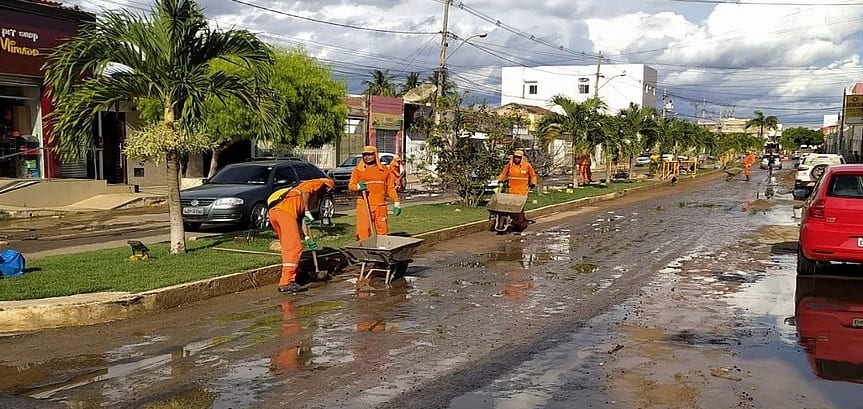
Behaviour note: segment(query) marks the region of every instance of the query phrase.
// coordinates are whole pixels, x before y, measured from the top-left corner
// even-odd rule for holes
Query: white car
[[[651,161],[650,155],[644,155],[644,154],[637,156],[635,159],[635,165],[638,166],[643,166],[648,165],[652,162]]]
[[[802,158],[797,170],[795,180],[795,188],[804,188],[809,189],[813,188],[818,181],[824,174],[828,166],[847,163],[842,155],[834,154],[811,153]]]

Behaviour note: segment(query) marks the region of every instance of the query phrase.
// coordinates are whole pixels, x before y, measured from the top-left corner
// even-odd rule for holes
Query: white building
[[[609,107],[609,113],[614,113],[629,106],[631,102],[643,107],[657,107],[657,70],[643,64],[614,64],[600,66],[600,74],[597,94],[597,65],[573,66],[503,67],[501,89],[501,105],[515,103],[545,107],[557,111],[550,101],[555,95],[561,94],[578,102],[586,100],[597,95]]]

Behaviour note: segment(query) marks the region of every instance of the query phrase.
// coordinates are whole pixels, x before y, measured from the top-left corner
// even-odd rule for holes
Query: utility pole
[[[595,84],[594,94],[594,98],[597,99],[599,98],[598,94],[599,88],[599,82],[601,75],[602,52],[600,51],[597,57],[597,66]]]
[[[444,76],[445,70],[448,33],[448,16],[451,0],[444,0],[443,25],[441,33],[441,38],[439,64],[438,74],[436,79],[437,85],[434,110],[435,114],[435,125],[440,124],[441,117],[438,105],[439,101],[438,100],[443,94],[443,88],[445,84],[445,80]]]
[[[662,97],[662,101],[661,118],[663,121],[666,117],[667,107],[666,99],[667,101],[667,89],[663,89]]]

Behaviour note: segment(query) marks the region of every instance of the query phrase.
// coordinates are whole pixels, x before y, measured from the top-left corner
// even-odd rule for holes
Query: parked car
[[[782,156],[775,154],[765,154],[762,158],[760,165],[760,168],[765,170],[771,167],[771,157],[772,159],[772,168],[775,170],[782,170]]]
[[[188,230],[196,230],[203,224],[238,224],[253,229],[261,229],[269,226],[267,211],[266,200],[271,193],[278,189],[295,185],[301,181],[328,177],[325,173],[313,164],[300,160],[288,160],[284,161],[253,161],[228,165],[218,171],[214,177],[203,184],[180,192],[180,199],[184,225]],[[321,220],[325,224],[330,224],[334,211],[334,201],[332,193],[311,204],[311,212],[316,220]]]
[[[798,246],[797,270],[798,274],[814,274],[819,264],[833,262],[844,262],[863,263],[863,164],[829,166],[803,204]],[[794,195],[797,199],[806,193],[805,189],[795,189]]]
[[[645,166],[650,164],[651,162],[650,154],[648,153],[642,153],[635,158],[635,165],[638,166]]]
[[[799,343],[803,347],[810,365],[816,376],[827,380],[859,383],[863,383],[863,348],[858,347],[863,341],[863,280],[827,277],[808,277],[798,276],[795,292],[796,305],[794,323],[796,327]]]
[[[811,190],[822,176],[828,167],[828,166],[844,164],[846,160],[841,155],[835,154],[810,154],[803,157],[797,168],[795,179],[795,189],[803,188]]]
[[[355,154],[350,156],[335,168],[328,172],[328,176],[334,181],[336,191],[346,190],[353,170],[362,158],[362,154]],[[388,166],[395,155],[391,153],[379,153],[380,161],[384,166]]]

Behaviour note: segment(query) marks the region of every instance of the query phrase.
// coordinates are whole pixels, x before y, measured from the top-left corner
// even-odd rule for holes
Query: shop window
[[[590,93],[590,89],[589,84],[579,84],[579,93],[582,94],[588,94]]]
[[[529,85],[528,88],[528,94],[532,95],[536,95],[538,92],[538,85],[534,84],[535,85]]]

